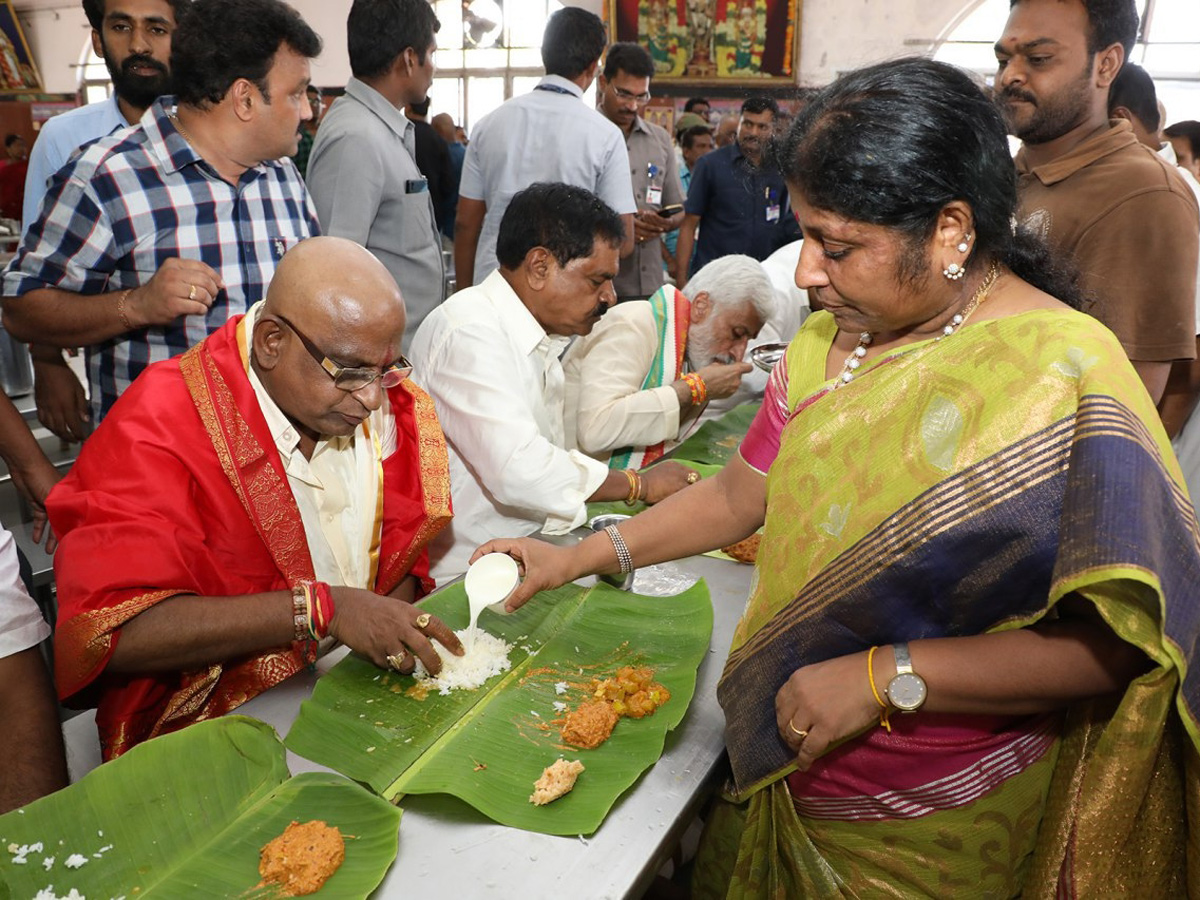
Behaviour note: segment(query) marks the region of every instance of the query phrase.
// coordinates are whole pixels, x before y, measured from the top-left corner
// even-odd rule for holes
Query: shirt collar
[[[1018,152],[1015,162],[1019,174],[1031,174],[1045,185],[1050,186],[1066,179],[1102,158],[1126,147],[1138,143],[1129,122],[1123,119],[1109,120],[1109,127],[1101,130],[1086,139],[1062,156],[1035,168],[1030,169],[1024,147]]]
[[[499,270],[495,270],[487,276],[480,286],[490,297],[501,318],[512,342],[518,350],[528,356],[538,352],[545,357],[552,355],[558,357],[570,342],[570,337],[550,335],[543,329]]]
[[[641,132],[649,134],[651,133],[649,128],[644,119],[640,116],[635,115],[633,126],[631,132]]]
[[[250,352],[253,330],[264,301],[259,301],[248,310],[239,326],[238,335],[247,376],[250,382],[274,443],[286,468],[293,454],[297,451],[300,440],[300,433],[275,402],[250,363]],[[314,457],[328,446],[338,451],[348,447],[358,432],[353,435],[328,437],[319,439],[313,454]]]
[[[403,141],[409,132],[415,132],[415,126],[402,112],[394,106],[378,91],[367,84],[352,76],[346,84],[345,94],[362,104],[377,116]]]
[[[546,75],[539,81],[539,85],[551,85],[565,89],[578,98],[582,99],[583,95],[582,89],[574,82],[560,76],[554,75]]]
[[[148,139],[148,149],[159,161],[166,173],[174,174],[191,165],[201,164],[216,177],[220,177],[211,166],[196,151],[180,130],[176,120],[172,119],[178,108],[177,98],[173,96],[163,96],[155,100],[140,120],[139,126],[143,128]],[[264,160],[246,170],[239,181],[243,182],[257,178],[265,172],[267,167],[278,167],[282,163],[277,160]]]

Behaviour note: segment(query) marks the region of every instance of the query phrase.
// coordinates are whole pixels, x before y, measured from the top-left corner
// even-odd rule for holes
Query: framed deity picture
[[[11,0],[0,0],[0,94],[41,92],[42,83],[20,23]]]
[[[608,0],[611,40],[637,43],[649,50],[656,69],[655,82],[734,85],[795,84],[799,50],[799,25],[802,0]]]

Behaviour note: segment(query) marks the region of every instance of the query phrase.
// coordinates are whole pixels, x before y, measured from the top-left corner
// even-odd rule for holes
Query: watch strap
[[[892,645],[897,674],[909,673],[913,672],[911,657],[907,642],[899,642]]]

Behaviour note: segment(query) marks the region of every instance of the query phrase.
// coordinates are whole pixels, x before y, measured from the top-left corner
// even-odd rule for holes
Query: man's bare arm
[[[460,196],[457,206],[454,241],[454,254],[456,287],[460,289],[474,285],[475,257],[486,211],[486,203],[481,200]]]
[[[217,272],[202,261],[178,258],[167,260],[147,283],[137,288],[98,295],[86,295],[55,288],[42,288],[3,300],[3,326],[14,338],[62,348],[70,348],[97,344],[135,329],[168,324],[181,316],[205,314],[224,284]]]
[[[1158,405],[1161,418],[1169,436],[1173,438],[1177,436],[1193,413],[1200,395],[1200,336],[1197,340],[1198,359],[1178,360],[1172,364],[1164,392]]]
[[[0,720],[3,724],[3,741],[4,775],[0,779],[0,815],[66,786],[68,781],[62,733],[52,685],[40,652],[36,646],[0,659]]]
[[[1156,362],[1131,360],[1135,370],[1143,382],[1152,400],[1156,405],[1161,400],[1165,391],[1172,365],[1170,362]]]

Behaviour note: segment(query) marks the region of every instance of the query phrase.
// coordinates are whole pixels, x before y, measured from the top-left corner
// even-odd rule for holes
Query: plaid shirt
[[[205,316],[180,317],[169,325],[132,331],[86,349],[93,421],[98,423],[133,379],[152,362],[180,354],[263,297],[278,262],[289,247],[319,232],[319,223],[305,188],[291,160],[266,161],[245,171],[235,186],[225,181],[194,151],[169,118],[176,102],[170,97],[157,100],[136,125],[94,142],[53,177],[40,218],[27,230],[18,253],[3,273],[3,295],[15,297],[40,288],[56,288],[84,295],[96,295],[145,285],[169,257],[197,258],[215,269],[226,285]]]

